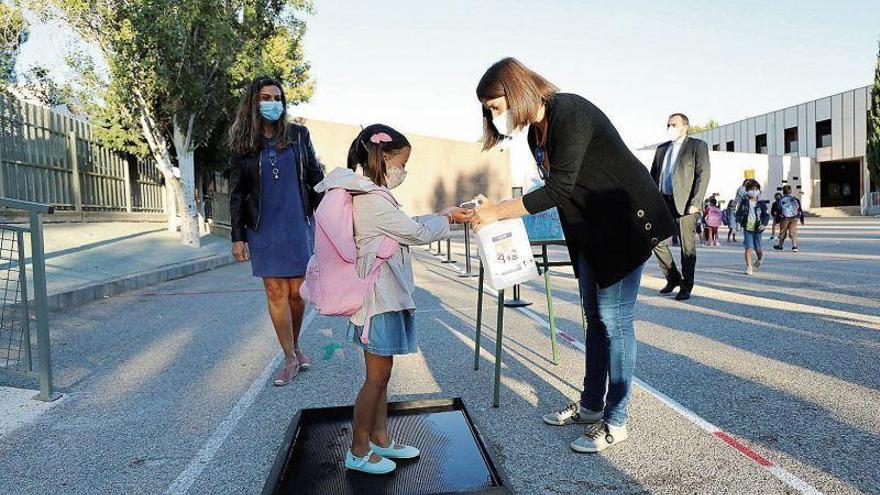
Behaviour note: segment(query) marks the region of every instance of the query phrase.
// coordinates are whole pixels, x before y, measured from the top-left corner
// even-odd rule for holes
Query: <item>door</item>
[[[860,162],[856,161],[846,162],[828,162],[820,164],[821,196],[821,207],[845,206],[860,206],[861,189],[860,184]]]

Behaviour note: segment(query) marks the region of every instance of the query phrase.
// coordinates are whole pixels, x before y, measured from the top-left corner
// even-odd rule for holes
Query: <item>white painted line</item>
[[[253,403],[258,395],[264,388],[272,373],[281,363],[284,357],[284,352],[280,349],[224,419],[215,429],[212,435],[179,476],[174,480],[165,493],[169,495],[186,495],[201,473],[211,462],[228,436],[234,429]],[[302,323],[302,328],[307,328],[316,313],[310,306]]]
[[[781,466],[767,459],[715,425],[707,421],[692,411],[673,399],[652,387],[637,377],[633,376],[633,382],[651,395],[686,419],[739,452],[755,464],[771,473],[776,478],[804,495],[824,495],[824,494]],[[536,322],[543,327],[550,330],[550,322],[528,308],[520,307],[515,309]],[[585,344],[564,332],[556,330],[556,334],[574,348],[582,352],[586,350]],[[497,298],[497,292],[487,286],[483,291]]]

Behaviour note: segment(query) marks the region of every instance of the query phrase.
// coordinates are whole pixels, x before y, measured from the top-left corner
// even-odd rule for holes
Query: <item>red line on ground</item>
[[[557,335],[568,341],[570,343],[574,343],[575,339],[564,332],[558,331],[557,330]]]
[[[734,438],[722,431],[714,432],[714,435],[722,440],[726,443],[754,461],[764,467],[772,467],[774,464]]]

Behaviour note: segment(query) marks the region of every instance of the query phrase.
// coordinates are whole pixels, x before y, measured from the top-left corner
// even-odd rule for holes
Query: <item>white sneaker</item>
[[[383,457],[379,457],[379,462],[370,462],[370,458],[375,453],[371,450],[363,457],[357,457],[349,450],[346,455],[345,464],[345,468],[350,470],[363,472],[363,473],[379,475],[390,473],[396,469],[396,464],[392,461]]]
[[[628,437],[628,431],[626,426],[616,426],[608,425],[602,422],[589,425],[583,435],[571,443],[570,446],[575,452],[590,453],[599,452],[607,448],[625,441]]]
[[[745,271],[745,274],[748,275],[752,275],[753,273],[753,268],[751,267],[747,267]]]
[[[755,259],[753,266],[754,266],[754,270],[756,270],[761,267],[762,261],[761,259],[757,259],[756,261]]]
[[[369,444],[374,453],[388,459],[410,459],[418,457],[420,453],[419,449],[411,446],[399,445],[392,440],[388,447],[384,448],[372,442]]]
[[[547,425],[561,426],[573,424],[589,424],[601,421],[603,415],[603,411],[592,411],[582,407],[578,401],[570,404],[566,407],[558,411],[543,416],[543,420]]]

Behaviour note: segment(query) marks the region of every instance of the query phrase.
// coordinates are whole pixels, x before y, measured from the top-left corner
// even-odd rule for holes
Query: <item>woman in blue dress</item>
[[[253,81],[244,95],[230,132],[229,141],[232,154],[230,184],[230,199],[232,252],[237,262],[251,261],[253,276],[262,278],[266,293],[270,316],[285,357],[284,367],[276,374],[274,384],[281,386],[286,385],[301,371],[309,368],[310,360],[298,346],[305,305],[299,291],[313,247],[313,230],[311,217],[321,197],[312,188],[323,179],[322,169],[315,155],[308,131],[305,127],[287,122],[285,95],[278,80],[261,76]]]

